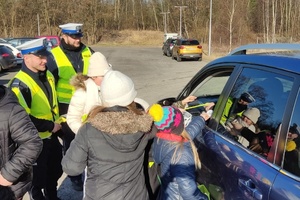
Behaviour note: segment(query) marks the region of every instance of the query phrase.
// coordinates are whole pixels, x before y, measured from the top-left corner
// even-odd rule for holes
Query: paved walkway
[[[58,197],[62,200],[82,200],[83,194],[83,192],[80,192],[72,189],[71,185],[71,181],[70,180],[65,173],[64,173],[60,179],[59,180],[58,193]],[[23,200],[30,200],[28,193],[24,196]]]

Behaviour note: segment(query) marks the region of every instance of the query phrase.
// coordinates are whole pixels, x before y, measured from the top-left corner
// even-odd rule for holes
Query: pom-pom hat
[[[108,107],[119,106],[127,106],[133,102],[136,97],[137,93],[135,89],[133,81],[127,76],[124,74],[118,71],[110,70],[105,75],[102,81],[100,88],[101,93],[101,97],[103,105]]]
[[[157,128],[160,132],[169,133],[179,135],[183,132],[184,128],[184,119],[181,111],[177,108],[170,106],[162,106],[158,104],[153,104],[149,109],[148,113],[153,117],[154,123]]]
[[[88,69],[87,76],[91,77],[100,76],[104,76],[107,71],[111,70],[111,66],[107,61],[106,57],[101,53],[100,52],[96,52],[94,53],[93,53],[89,60],[89,64]]]
[[[46,42],[46,38],[44,36],[43,38],[39,38],[37,39],[31,40],[22,44],[22,45],[17,46],[17,47],[21,52],[23,55],[28,54],[33,54],[37,56],[48,56],[50,54],[47,50]]]

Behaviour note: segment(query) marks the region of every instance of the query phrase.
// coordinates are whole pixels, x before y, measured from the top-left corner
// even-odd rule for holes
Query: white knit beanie
[[[257,123],[259,116],[260,118],[260,113],[259,109],[255,108],[249,108],[245,111],[244,111],[242,115],[246,116],[248,118],[255,124]]]
[[[110,70],[111,68],[110,64],[108,63],[106,58],[103,54],[99,52],[94,52],[96,53],[93,53],[91,57],[90,57],[88,69],[87,76],[91,77],[100,76],[104,76],[106,72]]]
[[[133,102],[137,94],[136,90],[135,89],[133,81],[127,76],[124,74],[118,71],[110,70],[110,71],[106,73],[103,79],[100,87],[102,102],[104,106],[110,107],[118,105],[121,106],[127,106]]]

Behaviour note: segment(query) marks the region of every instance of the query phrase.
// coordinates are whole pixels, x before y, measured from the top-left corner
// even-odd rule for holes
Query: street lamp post
[[[179,32],[181,38],[182,36],[182,9],[187,7],[188,6],[174,6],[178,8],[179,7],[180,9],[180,34]]]
[[[211,35],[212,29],[211,31],[212,21],[212,0],[210,0],[210,10],[209,25],[209,38],[208,53],[209,57],[211,54]]]

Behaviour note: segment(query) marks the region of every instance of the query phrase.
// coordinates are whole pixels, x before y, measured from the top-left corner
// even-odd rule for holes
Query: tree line
[[[231,50],[231,46],[252,43],[296,42],[299,40],[300,18],[300,1],[296,0],[64,0],[0,0],[0,17],[1,37],[17,37],[43,35],[60,35],[60,30],[58,25],[70,22],[79,22],[84,24],[85,39],[90,45],[99,42],[104,34],[113,34],[121,30],[156,30],[179,33],[179,28],[181,27],[183,37],[199,39],[201,42],[208,43],[210,20],[210,2],[212,1],[211,36],[213,45],[223,44],[228,45]],[[178,6],[184,6],[180,16],[180,10]]]

